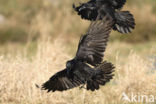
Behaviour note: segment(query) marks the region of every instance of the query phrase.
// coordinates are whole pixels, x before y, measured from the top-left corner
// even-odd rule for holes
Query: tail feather
[[[133,15],[128,11],[116,11],[115,15],[116,21],[116,23],[113,29],[119,31],[121,33],[131,33],[131,32],[135,27],[135,21]]]
[[[87,81],[87,90],[91,90],[92,91],[97,90],[101,87],[98,86],[103,85],[104,85],[112,79],[114,75],[111,73],[114,72],[114,67],[111,63],[107,63],[106,61],[102,63],[97,67],[96,66],[95,74],[92,78],[91,80]]]

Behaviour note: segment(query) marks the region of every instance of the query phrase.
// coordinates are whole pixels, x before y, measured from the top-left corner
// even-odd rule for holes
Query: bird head
[[[75,60],[73,59],[66,62],[66,68],[70,69],[74,66],[75,62]]]

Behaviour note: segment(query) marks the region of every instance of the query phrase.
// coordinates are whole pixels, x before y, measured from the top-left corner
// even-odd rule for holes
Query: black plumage
[[[79,4],[81,5],[76,7],[73,3],[73,7],[74,9],[78,14],[79,15],[80,15],[82,19],[86,19],[88,20],[95,21],[98,15],[100,15],[100,18],[98,19],[103,19],[101,18],[105,17],[106,13],[109,13],[112,17],[115,22],[113,29],[116,30],[121,33],[131,33],[131,32],[135,27],[135,21],[132,14],[128,11],[120,11],[120,10],[126,2],[126,0],[91,0],[85,3]]]
[[[66,63],[66,68],[63,70],[55,74],[46,82],[42,85],[42,89],[50,91],[62,91],[66,90],[82,85],[87,84],[87,90],[95,91],[93,90],[98,89],[100,85],[105,85],[105,83],[110,81],[111,80],[113,76],[112,72],[113,72],[114,67],[111,63],[105,62],[107,61],[102,62],[103,60],[104,53],[108,39],[110,33],[113,25],[112,19],[108,19],[104,18],[102,21],[98,21],[92,22],[88,30],[87,34],[83,35],[80,40],[77,52],[75,58],[74,58]],[[105,19],[105,23],[104,21]]]

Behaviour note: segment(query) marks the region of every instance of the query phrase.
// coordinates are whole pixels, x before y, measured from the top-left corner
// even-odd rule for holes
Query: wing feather
[[[99,64],[101,62],[104,55],[104,53],[107,43],[109,35],[111,31],[112,27],[114,23],[112,18],[111,17],[108,19],[109,16],[107,16],[101,20],[101,21],[97,19],[96,21],[91,22],[91,23],[87,32],[87,34],[82,36],[79,42],[78,50],[77,51],[76,58],[84,61],[94,66],[97,64]]]
[[[67,76],[67,69],[65,69],[61,71],[52,76],[49,80],[42,85],[42,89],[45,90],[49,91],[47,92],[54,91],[52,92],[57,91],[62,91],[76,87],[82,84],[84,84],[84,82],[79,79],[75,77],[71,78]]]

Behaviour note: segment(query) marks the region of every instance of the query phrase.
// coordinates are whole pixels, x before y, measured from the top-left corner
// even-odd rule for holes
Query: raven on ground
[[[46,82],[42,85],[42,89],[45,90],[49,91],[47,92],[53,91],[51,92],[58,91],[62,91],[70,89],[81,85],[85,85],[86,84],[88,90],[94,91],[99,89],[100,85],[105,85],[105,83],[110,81],[113,77],[113,74],[112,74],[114,67],[111,63],[104,61],[103,60],[104,53],[108,39],[110,33],[113,25],[113,19],[104,18],[103,20],[99,20],[92,22],[88,30],[87,34],[83,35],[80,40],[77,52],[75,58],[74,58],[66,63],[66,68],[63,70],[55,74]]]
[[[121,33],[131,33],[132,29],[136,28],[135,27],[135,21],[132,14],[128,11],[120,11],[125,3],[126,3],[126,0],[91,0],[86,3],[79,4],[81,5],[76,7],[73,3],[73,7],[76,12],[78,12],[78,15],[80,15],[82,19],[85,19],[93,21],[96,20],[97,16],[100,15],[100,18],[98,19],[102,19],[106,14],[107,13],[109,13],[111,15],[115,22],[113,29],[116,30]]]

